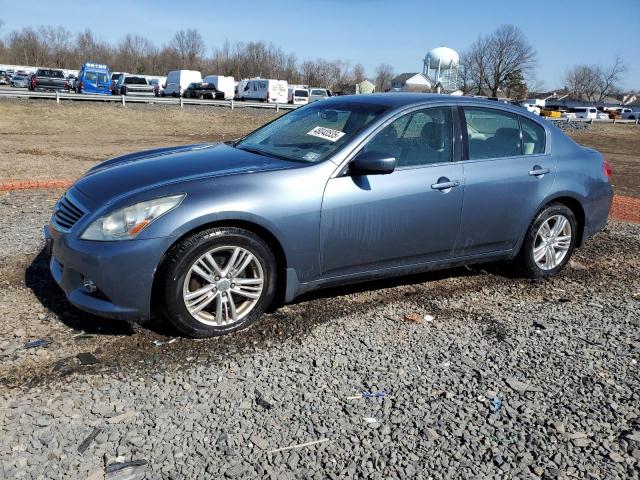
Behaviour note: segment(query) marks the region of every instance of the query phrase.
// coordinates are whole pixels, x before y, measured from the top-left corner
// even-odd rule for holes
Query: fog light
[[[84,276],[83,281],[84,288],[87,293],[94,293],[97,291],[97,287],[93,281],[90,279],[85,277]]]

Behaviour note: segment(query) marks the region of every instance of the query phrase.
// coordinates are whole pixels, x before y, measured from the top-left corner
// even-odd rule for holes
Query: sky
[[[220,2],[208,0],[190,0],[186,2],[159,0],[126,0],[122,2],[80,2],[81,8],[73,8],[73,2],[63,9],[58,2],[35,0],[27,2],[0,0],[0,19],[5,23],[0,34],[26,26],[51,25],[64,27],[74,33],[90,28],[103,39],[116,42],[129,32],[147,37],[159,46],[167,43],[177,30],[189,28],[199,29],[209,49],[218,46],[228,39],[231,43],[262,40],[295,54],[300,61],[310,59],[343,60],[364,65],[369,76],[373,76],[377,65],[384,62],[392,65],[396,73],[421,71],[423,58],[428,50],[442,44],[462,52],[480,35],[490,33],[503,23],[519,26],[537,53],[536,76],[548,90],[561,87],[566,70],[573,65],[583,63],[607,66],[619,53],[629,68],[620,86],[626,89],[640,89],[640,0],[528,0],[439,1],[425,0],[247,0]],[[111,5],[119,5],[115,12]]]

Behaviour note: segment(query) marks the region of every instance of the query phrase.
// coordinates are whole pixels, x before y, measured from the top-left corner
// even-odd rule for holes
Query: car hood
[[[76,182],[75,188],[95,204],[100,205],[130,194],[162,186],[204,178],[226,175],[257,172],[300,167],[300,163],[259,155],[235,148],[225,144],[204,144],[165,148],[129,154],[106,161],[89,170],[86,175]]]

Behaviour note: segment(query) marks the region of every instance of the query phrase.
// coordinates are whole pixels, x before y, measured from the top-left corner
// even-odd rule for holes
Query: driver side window
[[[398,168],[407,167],[415,167],[451,161],[453,152],[453,126],[451,109],[447,107],[437,107],[414,111],[395,120],[378,133],[364,148],[364,152],[373,151],[383,153],[396,158]]]

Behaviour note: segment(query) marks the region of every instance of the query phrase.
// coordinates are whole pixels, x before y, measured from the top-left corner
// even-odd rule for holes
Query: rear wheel
[[[529,228],[520,251],[517,261],[521,270],[528,276],[534,278],[542,278],[556,276],[569,261],[575,247],[577,228],[577,223],[574,213],[565,205],[556,203],[548,205],[537,216]]]
[[[165,311],[172,324],[183,333],[189,336],[201,338],[226,334],[247,327],[258,319],[271,303],[274,297],[276,281],[276,266],[274,257],[268,246],[261,238],[246,230],[228,227],[220,227],[207,230],[185,240],[170,253],[164,276],[164,293]]]

